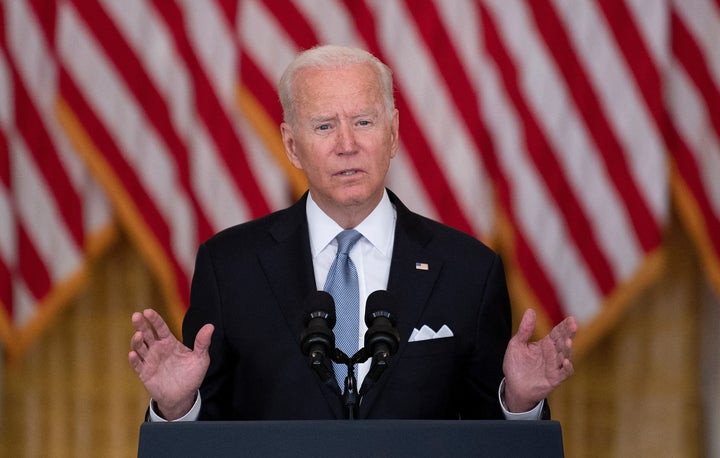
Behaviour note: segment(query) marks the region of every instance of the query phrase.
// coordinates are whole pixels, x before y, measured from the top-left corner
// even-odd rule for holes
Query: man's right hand
[[[206,324],[197,333],[192,351],[174,337],[166,323],[158,313],[150,308],[141,312],[132,313],[132,321],[135,331],[131,339],[131,350],[128,355],[129,362],[145,386],[148,392],[157,405],[160,415],[167,420],[175,420],[186,414],[193,406],[197,392],[207,371],[210,361],[208,350],[214,328],[212,324]]]

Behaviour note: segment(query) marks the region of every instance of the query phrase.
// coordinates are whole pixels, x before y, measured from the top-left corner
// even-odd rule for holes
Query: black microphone
[[[365,335],[364,344],[365,348],[373,359],[373,364],[378,363],[386,366],[387,359],[398,350],[399,342],[399,334],[395,326],[396,322],[396,318],[393,312],[395,309],[395,300],[390,292],[383,290],[377,290],[369,295],[366,302],[365,322],[368,328]]]
[[[301,344],[303,353],[310,356],[312,361],[312,365],[322,364],[323,360],[334,351],[335,345],[335,337],[332,331],[336,320],[334,300],[330,294],[324,291],[313,291],[306,298],[305,303],[305,307],[307,311],[305,321],[306,326],[301,335]]]

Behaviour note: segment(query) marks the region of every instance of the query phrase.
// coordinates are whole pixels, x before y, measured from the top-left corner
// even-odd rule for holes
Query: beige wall
[[[576,373],[552,396],[553,417],[561,421],[567,455],[573,457],[686,457],[703,456],[702,409],[700,394],[700,304],[704,280],[690,243],[679,231],[675,230],[666,236],[667,265],[657,282],[630,304],[618,325],[579,362]]]
[[[137,455],[138,430],[147,404],[147,394],[127,362],[132,327],[129,320],[132,311],[145,305],[162,303],[152,277],[140,258],[124,239],[92,267],[90,281],[85,291],[61,313],[54,323],[18,364],[5,367],[0,418],[0,456],[15,457],[129,457]]]
[[[4,368],[0,412],[0,456],[27,457],[43,456],[64,457],[130,457],[136,455],[138,429],[147,404],[147,395],[127,363],[127,353],[132,329],[128,318],[133,310],[161,304],[157,287],[142,260],[126,240],[122,240],[92,266],[90,282],[85,291],[65,310],[18,364]],[[576,374],[551,397],[553,417],[562,422],[566,454],[573,457],[611,456],[624,457],[702,457],[702,405],[699,395],[699,358],[703,281],[692,246],[679,229],[675,228],[668,235],[668,264],[659,281],[637,298],[622,318],[618,326],[576,363]]]

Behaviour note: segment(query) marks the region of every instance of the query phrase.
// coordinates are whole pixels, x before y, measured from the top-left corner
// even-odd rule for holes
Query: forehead
[[[378,72],[369,64],[353,64],[348,66],[328,68],[307,68],[299,70],[295,77],[295,86],[298,112],[316,112],[355,109],[366,109],[379,103],[382,104],[382,87]]]

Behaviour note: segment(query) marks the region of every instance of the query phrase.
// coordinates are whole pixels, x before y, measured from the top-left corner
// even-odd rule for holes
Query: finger
[[[134,328],[138,331],[142,331],[148,324],[141,313],[139,312],[134,312],[131,316],[131,321],[133,325]]]
[[[564,345],[565,343],[564,348],[566,353],[568,357],[572,354],[573,346],[573,339],[569,337],[565,340]]]
[[[568,340],[572,341],[575,337],[577,332],[578,327],[575,317],[571,316],[562,321],[565,323],[564,334]]]
[[[550,337],[557,351],[562,353],[563,355],[568,356],[571,354],[572,344],[577,329],[577,325],[573,317],[568,317],[554,327],[550,334]]]
[[[545,354],[547,362],[552,368],[557,369],[561,368],[563,365],[565,360],[571,358],[572,348],[572,340],[568,338],[563,340],[559,338],[551,332],[551,334],[542,339]]]
[[[568,338],[574,339],[578,327],[575,319],[573,316],[569,316],[553,328],[552,334],[554,339],[563,341]]]
[[[527,343],[531,337],[534,331],[536,322],[536,312],[532,309],[527,309],[523,315],[516,334],[514,337],[517,340],[522,343]]]
[[[166,323],[160,315],[155,310],[151,309],[145,309],[143,312],[143,316],[153,329],[157,339],[163,339],[173,336],[169,328]]]
[[[153,341],[157,339],[157,334],[152,324],[146,317],[145,312],[134,312],[131,317],[132,323],[136,330],[142,333],[143,339],[147,342]]]
[[[549,379],[553,387],[557,387],[565,380],[571,376],[574,372],[574,367],[569,359],[565,359],[551,374],[548,374]]]
[[[574,317],[569,317],[564,320],[566,326],[562,343],[562,350],[569,359],[572,354],[574,340],[578,327]]]
[[[564,341],[559,342],[555,342],[556,359],[556,363],[558,368],[562,368],[565,364],[566,361],[571,361],[572,353],[572,340],[568,338]]]
[[[569,316],[563,321],[566,321],[568,327],[571,332],[571,337],[574,337],[577,331],[578,327],[577,321],[574,316]]]
[[[143,366],[143,361],[135,351],[130,351],[128,354],[128,360],[130,364],[130,365],[137,374],[140,374],[141,371]]]
[[[565,356],[569,355],[571,351],[572,345],[572,339],[564,336],[554,335],[551,332],[551,341],[554,348],[556,352]]]
[[[132,350],[144,361],[146,358],[147,353],[149,348],[143,337],[142,332],[138,331],[132,335],[130,345]]]
[[[211,342],[211,338],[214,331],[214,326],[211,324],[206,324],[199,330],[195,338],[194,347],[193,351],[196,351],[202,354],[207,352]]]

